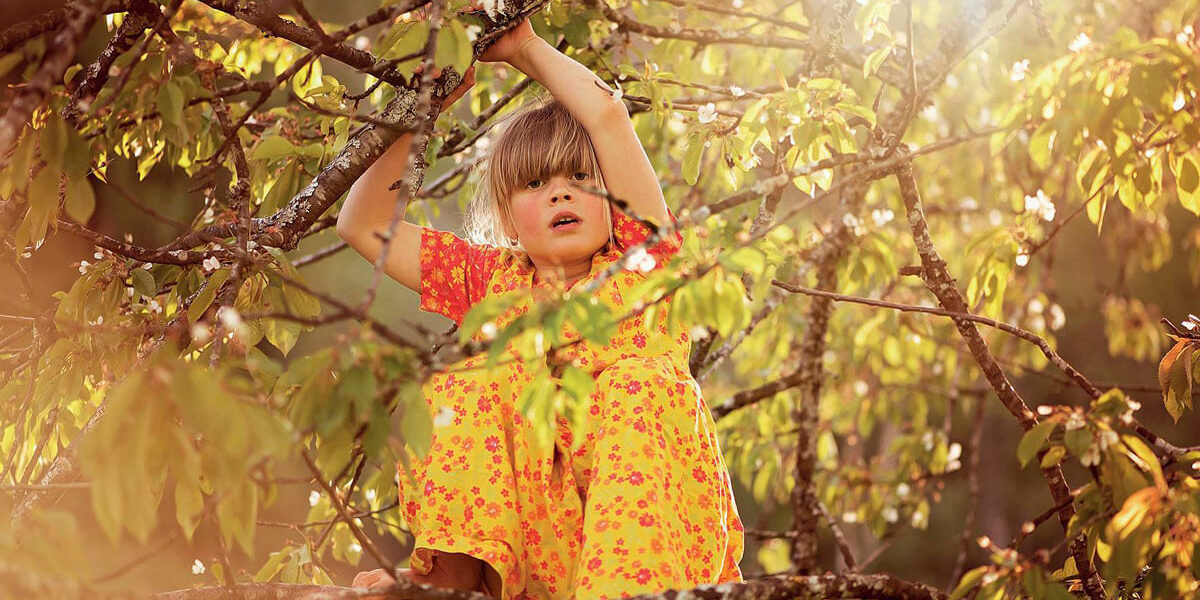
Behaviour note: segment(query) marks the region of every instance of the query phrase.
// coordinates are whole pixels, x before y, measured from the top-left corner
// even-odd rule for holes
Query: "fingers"
[[[355,577],[352,583],[351,587],[362,588],[370,588],[376,585],[382,580],[389,584],[394,581],[384,569],[376,569],[366,572],[359,572]]]

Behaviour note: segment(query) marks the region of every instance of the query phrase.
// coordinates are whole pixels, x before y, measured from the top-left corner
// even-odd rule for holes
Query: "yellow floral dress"
[[[413,480],[398,473],[402,513],[416,538],[410,566],[421,574],[430,571],[430,551],[464,553],[488,563],[501,576],[501,599],[596,600],[742,580],[739,563],[743,553],[743,532],[713,420],[688,367],[690,341],[687,332],[669,336],[663,310],[655,323],[643,323],[643,314],[620,323],[616,336],[605,346],[585,341],[568,346],[565,358],[594,375],[596,387],[575,425],[557,414],[553,447],[536,443],[530,422],[514,406],[535,370],[517,360],[502,360],[492,368],[485,368],[486,355],[473,356],[427,379],[422,392],[434,419],[433,442],[425,459],[411,458]],[[523,255],[489,246],[473,245],[448,232],[424,227],[420,244],[421,278],[420,309],[440,313],[460,324],[468,309],[486,296],[518,289],[550,290],[549,283],[535,282],[533,266]],[[650,233],[643,224],[613,210],[615,246],[594,255],[590,274],[572,285],[586,285]],[[635,270],[623,270],[603,282],[594,293],[618,315],[628,312],[623,299],[645,275]],[[659,269],[680,247],[677,233],[647,250]],[[529,309],[532,298],[511,309],[496,322],[501,328]],[[580,337],[570,322],[563,327],[568,340]]]

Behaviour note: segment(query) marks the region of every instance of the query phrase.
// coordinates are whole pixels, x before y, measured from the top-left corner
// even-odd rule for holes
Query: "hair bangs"
[[[560,103],[554,102],[524,111],[506,125],[500,138],[492,148],[488,168],[488,185],[493,197],[506,201],[511,193],[534,179],[542,179],[555,174],[587,173],[596,180],[598,173],[598,164],[588,136],[582,125],[570,115]]]

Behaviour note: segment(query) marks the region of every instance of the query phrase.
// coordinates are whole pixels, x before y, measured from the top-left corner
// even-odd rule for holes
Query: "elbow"
[[[601,131],[609,131],[612,127],[619,126],[624,126],[633,127],[628,110],[622,100],[610,97],[597,108],[592,118],[592,126]]]
[[[355,237],[356,230],[360,229],[349,219],[343,214],[339,214],[335,228],[338,237],[344,241],[349,242]]]

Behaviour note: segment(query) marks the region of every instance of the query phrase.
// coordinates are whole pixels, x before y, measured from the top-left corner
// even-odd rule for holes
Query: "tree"
[[[439,119],[440,104],[482,48],[522,16],[621,91],[686,236],[685,249],[665,273],[648,280],[645,311],[670,294],[673,324],[694,331],[692,368],[719,423],[743,513],[787,530],[750,529],[746,584],[699,589],[697,596],[951,598],[1183,597],[1200,585],[1193,549],[1200,537],[1199,449],[1166,441],[1188,433],[1200,336],[1186,305],[1200,283],[1200,132],[1197,105],[1200,10],[1187,2],[894,2],[697,2],[489,4],[487,17],[463,14],[465,1],[389,0],[372,10],[317,19],[300,0],[279,5],[235,0],[79,0],[11,25],[0,34],[0,71],[9,77],[0,124],[0,220],[13,295],[1,298],[0,483],[12,510],[12,527],[0,536],[0,588],[13,595],[83,596],[132,589],[123,575],[179,538],[212,531],[219,555],[194,567],[249,595],[353,597],[332,587],[331,571],[398,561],[386,548],[405,538],[391,479],[405,449],[422,454],[431,436],[418,383],[453,359],[542,331],[551,346],[561,342],[547,322],[593,323],[597,338],[618,318],[575,294],[550,303],[480,347],[465,342],[505,306],[502,301],[480,303],[456,332],[373,310],[382,277],[376,268],[363,299],[312,284],[299,270],[345,257],[328,232],[349,184],[404,131],[417,136],[407,189],[424,224],[469,195],[471,158],[489,122],[534,91],[504,70],[482,72],[468,99]],[[1024,433],[1001,460],[1041,477],[1043,493],[1020,499],[1023,524],[1002,541],[983,536],[976,516],[997,498],[981,497],[984,426],[1015,421]],[[926,531],[942,493],[954,488],[964,497],[951,530],[919,543],[951,549],[955,560],[922,570],[922,579],[872,572],[873,559],[907,531]],[[97,197],[169,171],[204,196],[180,221],[135,192],[124,199],[155,219],[96,224]],[[67,289],[43,300],[29,266],[54,234],[77,237],[96,247]],[[293,469],[303,468],[312,507],[288,527],[290,541],[261,555],[265,510],[296,496]],[[92,519],[108,539],[145,556],[107,574],[89,568]],[[1158,363],[1158,384],[1143,409],[1137,380],[1099,377],[1122,357]],[[551,428],[550,411],[586,390],[580,386],[528,399],[527,415]],[[139,245],[130,234],[165,226],[174,238],[163,245]],[[1100,291],[1078,288],[1107,262],[1120,266]],[[170,594],[182,598],[233,593],[215,587]],[[83,495],[82,509],[56,508],[57,499]],[[1165,288],[1171,320],[1149,299]],[[433,598],[433,591],[397,587],[391,593]],[[1069,315],[1063,297],[1082,299]],[[1108,353],[1093,350],[1102,332]]]

